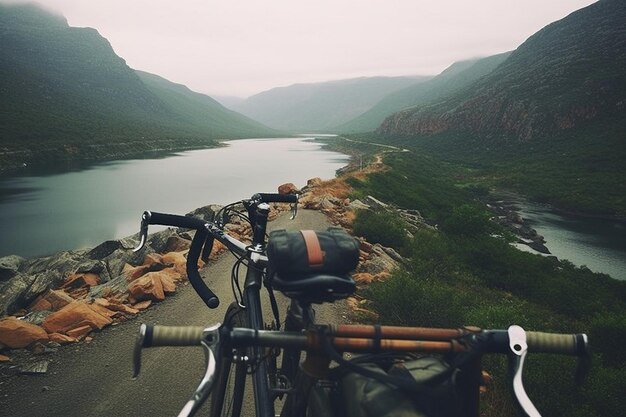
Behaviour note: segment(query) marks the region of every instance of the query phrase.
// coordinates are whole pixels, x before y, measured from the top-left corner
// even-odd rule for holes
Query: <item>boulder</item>
[[[83,326],[88,325],[93,329],[101,329],[111,324],[112,320],[108,317],[97,312],[89,305],[82,301],[75,301],[60,310],[49,315],[43,322],[42,327],[49,333],[67,333],[68,330],[77,328]]]
[[[34,281],[35,277],[19,273],[2,285],[0,289],[0,315],[10,314],[21,308],[23,301],[22,296]]]
[[[108,240],[95,247],[89,251],[86,255],[89,259],[95,260],[99,260],[103,259],[107,257],[117,250],[124,248],[120,240]]]
[[[18,273],[19,269],[25,261],[25,259],[19,256],[15,255],[11,255],[0,258],[0,281],[6,281],[14,277]]]
[[[52,311],[48,310],[42,310],[40,311],[33,311],[28,313],[19,319],[38,326],[41,326],[43,322],[48,315],[52,314]]]
[[[128,290],[132,298],[137,301],[146,300],[161,301],[165,299],[165,295],[162,282],[157,276],[148,274],[132,282],[128,286]]]
[[[312,178],[307,181],[307,187],[314,187],[319,186],[323,184],[323,180],[321,178],[317,177],[313,178]]]
[[[150,300],[145,300],[136,303],[132,305],[132,309],[133,308],[140,311],[147,310],[145,309],[149,308],[152,303],[152,301]]]
[[[181,252],[185,251],[189,249],[191,244],[191,241],[183,238],[177,235],[178,236],[173,236],[169,237],[166,243],[164,251],[167,252]]]
[[[103,260],[88,260],[88,261],[81,263],[76,269],[74,273],[77,274],[84,273],[88,273],[97,274],[99,277],[101,282],[106,282],[112,278],[109,273],[107,265]]]
[[[278,193],[281,194],[296,194],[300,192],[300,190],[292,183],[287,183],[280,185],[278,188]]]
[[[162,255],[162,260],[163,264],[174,266],[175,270],[182,274],[186,274],[186,262],[187,260],[183,254],[179,252],[170,252]]]
[[[86,260],[86,251],[66,251],[64,252],[60,252],[52,256],[30,260],[25,263],[21,270],[22,273],[30,275],[34,275],[46,272],[55,271],[62,277],[66,276],[74,272],[78,266]]]
[[[165,251],[168,239],[174,236],[178,236],[176,230],[169,227],[168,229],[155,233],[149,236],[148,241],[149,246],[156,252],[161,252]]]
[[[77,273],[71,275],[67,277],[61,288],[74,289],[84,287],[90,287],[99,285],[101,283],[99,275],[92,273]]]
[[[135,267],[131,266],[130,264],[126,264],[123,269],[122,273],[126,278],[128,282],[134,281],[136,279],[142,276],[151,271],[152,265],[143,265]],[[160,264],[153,264],[158,265]]]
[[[64,276],[61,271],[52,269],[47,271],[41,272],[33,275],[35,278],[32,283],[22,295],[21,297],[25,306],[30,303],[41,294],[52,288],[60,286],[63,281]]]
[[[0,320],[0,343],[10,348],[23,348],[28,346],[35,342],[49,340],[48,335],[45,330],[38,326],[12,317]]]
[[[128,283],[127,279],[125,275],[121,275],[105,283],[97,286],[91,287],[90,286],[88,294],[89,298],[97,298],[115,296],[120,296],[125,295],[127,291]]]
[[[105,258],[103,259],[107,266],[111,279],[115,278],[121,274],[123,269],[126,264],[129,264],[134,266],[141,265],[145,257],[149,254],[155,252],[154,249],[147,244],[140,252],[132,252],[132,250],[124,249],[118,249]]]
[[[186,214],[186,216],[194,217],[199,218],[206,221],[213,221],[215,213],[216,213],[223,207],[220,205],[208,205],[194,210]]]

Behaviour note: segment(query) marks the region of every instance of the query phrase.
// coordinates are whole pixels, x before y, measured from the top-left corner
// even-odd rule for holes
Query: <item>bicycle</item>
[[[171,327],[142,325],[135,349],[135,376],[139,373],[142,348],[161,346],[204,346],[208,364],[204,378],[179,415],[193,416],[212,393],[210,416],[229,415],[240,416],[246,375],[252,373],[256,417],[274,417],[274,403],[277,398],[285,398],[281,416],[303,416],[313,407],[320,416],[320,407],[328,407],[327,392],[319,389],[328,378],[331,360],[352,372],[376,379],[410,392],[420,392],[456,373],[456,386],[465,415],[478,417],[479,403],[479,389],[482,381],[480,361],[481,356],[488,353],[506,353],[511,358],[513,391],[518,405],[529,417],[539,415],[522,384],[522,372],[527,352],[546,352],[589,357],[587,336],[583,334],[567,335],[524,331],[520,326],[512,326],[506,330],[483,330],[471,327],[447,329],[352,325],[322,326],[314,324],[313,302],[332,301],[346,296],[354,290],[354,283],[344,277],[320,274],[306,275],[304,279],[279,286],[281,291],[291,298],[284,330],[273,329],[265,330],[258,301],[262,282],[273,298],[273,287],[265,275],[269,258],[265,252],[266,204],[263,197],[256,196],[244,203],[254,229],[252,244],[246,245],[224,232],[219,213],[217,223],[146,212],[142,219],[141,237],[144,242],[148,224],[163,224],[197,229],[187,259],[188,276],[194,288],[210,308],[217,306],[215,297],[201,280],[197,268],[198,256],[208,257],[213,239],[217,239],[240,257],[232,269],[235,277],[240,264],[246,261],[248,268],[244,289],[238,293],[233,279],[233,287],[236,300],[227,311],[224,324],[207,327]],[[379,355],[384,352],[417,352],[450,356],[448,369],[419,384],[409,379],[376,375],[359,365],[342,357],[342,352],[373,353]],[[284,353],[281,369],[276,367],[279,352]],[[293,198],[267,195],[266,200]],[[301,352],[306,352],[306,359],[299,365]],[[278,325],[278,313],[273,301],[274,316]],[[232,386],[232,397],[225,394],[228,386]]]

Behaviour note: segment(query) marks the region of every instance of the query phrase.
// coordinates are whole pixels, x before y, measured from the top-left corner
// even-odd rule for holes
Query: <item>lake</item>
[[[257,192],[276,192],[279,185],[290,182],[301,188],[312,177],[333,178],[336,170],[349,163],[349,156],[325,150],[322,145],[304,137],[297,138],[251,139],[224,142],[225,147],[183,152],[157,159],[139,159],[100,163],[87,167],[55,167],[54,173],[42,173],[11,177],[0,180],[0,256],[12,254],[28,257],[48,255],[59,251],[91,247],[105,240],[121,238],[138,232],[141,214],[146,210],[184,214],[196,208],[210,204],[225,204],[246,198]]]

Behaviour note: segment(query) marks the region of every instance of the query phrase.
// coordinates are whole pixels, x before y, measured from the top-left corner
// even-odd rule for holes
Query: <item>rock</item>
[[[74,289],[82,287],[91,287],[101,284],[99,275],[91,273],[77,273],[71,275],[67,278],[62,286],[62,288]]]
[[[86,251],[66,251],[64,252],[60,252],[52,256],[34,259],[25,263],[21,270],[22,273],[31,275],[35,275],[46,272],[55,271],[62,277],[64,277],[74,272],[79,265],[85,261],[86,257]]]
[[[297,194],[300,192],[298,188],[292,183],[287,183],[280,185],[278,188],[278,193],[281,194]]]
[[[28,308],[31,312],[47,311],[51,311],[52,307],[51,303],[46,300],[42,297],[38,297]]]
[[[57,344],[63,345],[76,342],[77,340],[76,338],[72,337],[59,333],[52,333],[48,335],[51,342],[59,343]]]
[[[360,250],[368,254],[372,252],[373,250],[373,245],[363,239],[360,239],[359,242],[359,246]]]
[[[127,279],[125,275],[121,275],[106,283],[96,286],[90,288],[88,295],[91,298],[97,298],[113,296],[126,294],[128,285]]]
[[[106,262],[99,260],[89,260],[80,264],[75,271],[75,274],[86,273],[90,273],[95,274],[99,276],[101,282],[105,282],[109,281],[112,277],[110,275]]]
[[[15,255],[11,255],[0,258],[0,281],[6,281],[14,277],[18,273],[19,269],[25,261],[25,259],[19,256]]]
[[[374,281],[374,276],[371,274],[366,272],[362,272],[360,273],[355,273],[351,276],[357,284],[365,285],[369,285],[370,283]]]
[[[39,361],[29,364],[25,365],[20,368],[20,373],[23,374],[29,375],[46,374],[49,362],[50,361]]]
[[[68,336],[79,340],[93,331],[92,327],[89,325],[85,325],[71,329],[66,332]]]
[[[129,283],[151,271],[153,265],[159,265],[165,267],[160,264],[156,264],[156,263],[152,265],[143,265],[135,267],[131,266],[130,264],[126,264],[122,272],[122,273],[126,278]]]
[[[150,300],[144,300],[132,305],[132,309],[133,308],[140,311],[146,310],[152,303],[152,301]]]
[[[94,329],[101,329],[111,324],[112,320],[108,317],[97,312],[86,303],[82,301],[75,301],[50,315],[43,322],[42,327],[49,333],[65,333],[69,335],[67,331],[81,326],[88,325]]]
[[[0,354],[0,362],[7,362],[11,361],[10,357],[5,355]]]
[[[42,341],[48,341],[49,339],[45,330],[39,326],[11,317],[1,320],[0,321],[0,343],[10,348],[23,348],[28,346],[35,342]]]
[[[148,274],[132,282],[128,285],[128,289],[131,296],[137,301],[148,300],[161,301],[165,299],[165,295],[162,282],[157,276],[150,276]]]
[[[91,259],[99,260],[103,259],[107,257],[117,250],[123,248],[121,241],[117,240],[108,240],[95,247],[88,252],[86,256]]]
[[[153,234],[149,236],[148,240],[149,246],[157,252],[161,252],[165,251],[168,239],[174,236],[178,236],[176,230],[171,228]]]
[[[35,276],[26,275],[18,273],[0,288],[0,315],[10,314],[13,313],[23,305],[23,295],[35,280]]]
[[[389,205],[373,197],[368,195],[366,198],[365,204],[366,204],[371,207],[378,210],[385,210],[389,208]]]
[[[31,303],[35,298],[49,289],[57,287],[63,282],[63,276],[59,270],[51,270],[43,272],[34,275],[35,278],[33,282],[29,287],[22,295],[24,305]]]
[[[183,238],[179,236],[172,236],[167,240],[164,251],[167,252],[181,252],[185,251],[189,249],[191,244],[191,241]]]
[[[139,313],[139,310],[122,303],[112,300],[102,298],[94,300],[94,304],[101,306],[113,312],[119,312],[131,315],[135,315]]]
[[[307,187],[314,187],[319,186],[323,184],[323,180],[321,178],[317,177],[313,178],[312,178],[307,181]]]
[[[349,203],[348,207],[352,210],[364,210],[371,209],[369,208],[371,207],[364,203],[359,200],[353,200],[353,201]]]
[[[147,255],[146,256],[142,264],[144,266],[152,266],[156,264],[158,264],[163,265],[164,263],[162,260],[161,255],[160,255],[156,253],[152,253]]]
[[[29,348],[29,350],[32,354],[37,355],[41,355],[46,354],[53,353],[57,351],[57,349],[53,347],[49,347],[45,345],[40,342],[34,342]]]
[[[111,279],[113,279],[120,275],[125,265],[129,264],[134,266],[141,265],[145,257],[150,253],[154,253],[154,249],[147,244],[141,251],[135,253],[130,250],[122,249],[118,249],[104,259],[106,263]]]
[[[62,290],[50,290],[43,296],[52,306],[52,311],[57,311],[74,301],[67,293]]]
[[[52,314],[52,311],[48,310],[43,310],[41,311],[35,311],[28,313],[22,317],[21,316],[21,320],[23,320],[32,324],[40,326],[43,322],[43,321],[48,315]]]
[[[219,205],[209,205],[197,209],[193,211],[186,214],[186,216],[194,217],[199,218],[206,221],[213,221],[215,213],[216,213],[223,207]]]
[[[170,252],[163,255],[161,259],[164,264],[174,266],[175,270],[182,274],[186,274],[186,262],[187,260],[183,254],[179,252]]]

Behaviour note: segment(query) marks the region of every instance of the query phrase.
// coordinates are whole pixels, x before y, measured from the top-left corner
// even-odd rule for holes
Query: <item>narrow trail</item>
[[[90,344],[83,343],[67,346],[44,359],[51,360],[47,374],[39,376],[17,376],[3,382],[0,386],[0,416],[61,416],[65,417],[80,416],[157,416],[176,415],[192,393],[204,371],[204,358],[201,348],[173,348],[151,349],[144,351],[141,376],[136,380],[131,380],[132,348],[140,323],[171,325],[206,325],[222,321],[224,313],[233,297],[230,284],[230,273],[234,258],[226,253],[214,263],[201,271],[205,280],[222,301],[216,310],[208,310],[189,285],[180,286],[176,294],[157,304],[130,321],[106,329],[96,336]],[[330,225],[326,217],[317,211],[301,210],[295,220],[290,221],[285,214],[270,224],[270,228],[309,229],[323,229]],[[316,309],[318,322],[337,322],[345,320],[346,308],[344,303],[323,304]],[[280,296],[281,310],[284,316],[286,300]],[[264,296],[264,312],[270,311],[268,302]]]

